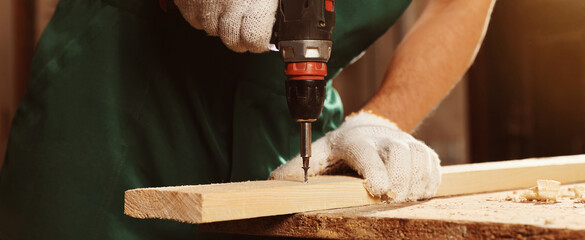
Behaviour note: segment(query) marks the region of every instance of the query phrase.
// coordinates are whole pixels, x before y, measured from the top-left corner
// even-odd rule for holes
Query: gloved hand
[[[243,52],[248,51],[256,53],[267,51],[272,33],[277,8],[278,4],[278,0],[173,0],[185,19],[195,28],[205,30],[210,36],[219,36],[226,46],[232,50],[238,52]]]
[[[434,196],[441,181],[440,166],[440,161],[437,154],[422,142],[417,140],[407,133],[401,130],[392,122],[382,117],[369,112],[362,111],[346,118],[345,122],[336,130],[330,132],[312,144],[312,155],[308,172],[309,176],[319,175],[327,172],[332,168],[346,164],[365,178],[365,187],[372,196],[390,199],[397,202],[422,199]],[[271,179],[288,179],[301,181],[304,177],[302,167],[302,158],[297,156],[271,173]]]

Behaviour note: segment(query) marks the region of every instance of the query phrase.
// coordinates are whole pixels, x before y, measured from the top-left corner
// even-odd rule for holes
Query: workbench
[[[371,197],[363,186],[363,179],[345,176],[322,176],[311,178],[309,183],[286,180],[256,181],[216,184],[129,189],[125,194],[125,214],[138,218],[154,218],[169,219],[198,225],[200,231],[268,236],[284,236],[310,238],[351,239],[445,239],[478,238],[585,239],[585,189],[573,193],[575,200],[564,194],[555,202],[518,202],[521,192],[537,185],[537,180],[556,180],[557,193],[559,182],[563,184],[560,191],[566,193],[569,186],[585,186],[585,155],[568,156],[449,166],[442,168],[442,180],[435,198],[423,201],[400,203],[384,203],[378,198]]]
[[[419,202],[380,204],[366,206],[307,212],[281,216],[264,217],[251,219],[199,224],[199,231],[271,236],[285,236],[309,238],[350,239],[456,239],[471,238],[488,239],[492,238],[575,239],[585,239],[585,203],[575,203],[569,199],[562,199],[557,203],[530,202],[522,203],[505,200],[507,196],[514,195],[513,191],[499,192],[453,197],[443,197]]]

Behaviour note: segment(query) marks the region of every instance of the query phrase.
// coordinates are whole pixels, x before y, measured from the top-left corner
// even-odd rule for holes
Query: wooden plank
[[[156,218],[171,219],[188,223],[201,223],[277,215],[316,210],[338,208],[372,204],[380,201],[371,197],[363,187],[363,180],[358,178],[342,176],[312,177],[308,183],[289,181],[257,181],[221,184],[155,188],[145,188],[126,191],[125,196],[125,214],[138,218]]]
[[[190,223],[201,223],[269,216],[299,212],[375,204],[378,200],[370,197],[362,185],[363,179],[344,176],[323,176],[311,178],[309,184],[290,181],[260,181],[220,184],[156,188],[145,188],[126,191],[125,202],[125,213],[130,216],[140,218],[157,218],[170,219]],[[443,167],[443,179],[436,196],[444,196],[487,192],[532,187],[538,179],[553,179],[565,184],[585,181],[585,155],[577,155],[542,159],[531,159],[502,162],[481,163]]]
[[[205,232],[216,232],[253,235],[338,239],[511,239],[585,239],[585,205],[566,198],[557,203],[551,204],[520,203],[501,200],[513,192],[497,192],[445,198],[436,198],[426,201],[403,203],[379,204],[367,206],[299,213],[291,215],[278,216],[204,224],[198,226],[199,230]]]
[[[565,156],[545,158],[535,158],[520,160],[468,164],[448,166],[442,168],[442,182],[436,196],[446,196],[488,192],[525,188],[533,186],[538,179],[550,179],[559,181],[563,184],[585,182],[585,155],[573,155],[571,156]]]

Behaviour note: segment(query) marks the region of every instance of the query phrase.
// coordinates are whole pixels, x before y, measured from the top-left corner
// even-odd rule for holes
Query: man
[[[274,19],[276,0],[174,0],[183,16],[164,13],[156,0],[114,0],[92,1],[61,0],[59,5],[38,46],[27,91],[13,122],[5,163],[0,176],[0,239],[190,239],[198,235],[195,226],[160,220],[138,220],[123,215],[123,192],[131,188],[249,180],[271,178],[298,178],[302,173],[298,156],[298,126],[289,116],[284,97],[283,63],[276,52],[257,54],[240,52],[265,52]],[[489,0],[431,0],[422,16],[398,48],[380,90],[364,107],[364,111],[351,115],[342,123],[341,103],[329,80],[325,105],[321,118],[313,127],[314,143],[310,174],[318,175],[342,163],[352,167],[366,179],[365,187],[374,196],[400,201],[432,197],[440,181],[439,159],[431,149],[408,134],[449,91],[471,64],[485,31],[493,1]],[[337,19],[332,56],[328,66],[330,80],[389,27],[410,3],[406,0],[340,1],[336,2]]]

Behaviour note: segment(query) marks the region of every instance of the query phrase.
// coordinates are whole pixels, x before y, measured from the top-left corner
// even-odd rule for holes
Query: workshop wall
[[[473,161],[488,161],[585,153],[585,0],[518,0],[516,1],[498,1],[493,12],[492,21],[483,46],[474,65],[470,70],[469,95],[470,100],[471,152]]]

